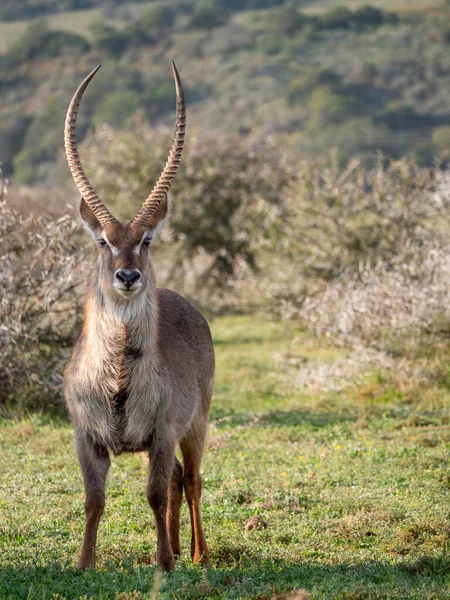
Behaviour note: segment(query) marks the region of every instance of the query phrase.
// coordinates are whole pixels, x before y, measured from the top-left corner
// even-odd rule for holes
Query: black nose
[[[140,271],[131,269],[120,270],[116,271],[115,276],[118,281],[124,285],[128,289],[136,283],[141,279],[141,275]]]

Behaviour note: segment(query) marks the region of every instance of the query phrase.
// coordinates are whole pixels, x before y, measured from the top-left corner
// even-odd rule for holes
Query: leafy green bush
[[[231,12],[235,12],[248,10],[267,9],[279,6],[285,3],[285,0],[219,0],[219,4],[222,8],[227,10]]]
[[[190,20],[190,25],[192,28],[205,29],[212,29],[216,27],[224,25],[229,19],[228,12],[223,8],[220,0],[198,0],[195,5],[195,9]]]
[[[287,4],[273,10],[268,13],[267,22],[269,31],[275,34],[287,36],[293,34],[310,21],[310,19],[299,12],[295,7],[290,4]]]
[[[413,148],[412,148],[408,154],[409,158],[411,158],[418,165],[422,167],[428,167],[432,165],[437,156],[437,150],[435,146],[430,141],[424,141],[418,144]]]
[[[102,100],[97,107],[94,113],[93,118],[94,123],[107,123],[113,126],[118,127],[122,126],[131,115],[137,110],[140,105],[140,97],[133,90],[126,90],[115,91],[104,96]]]
[[[0,163],[2,166],[3,172],[7,175],[11,174],[13,167],[13,162],[14,158],[21,148],[24,142],[27,130],[30,123],[30,119],[26,117],[12,115],[11,117],[3,120],[0,125]]]
[[[49,15],[56,12],[64,12],[70,10],[80,10],[90,8],[101,3],[100,0],[58,0],[58,3],[53,0],[22,0],[18,2],[15,0],[3,0],[0,9],[0,20],[6,21],[19,20],[24,20]]]
[[[139,17],[139,23],[142,28],[149,30],[164,30],[173,26],[176,19],[176,10],[171,6],[159,5],[151,6]]]
[[[118,30],[108,25],[98,22],[91,25],[91,31],[93,35],[93,47],[98,50],[112,56],[117,57],[121,56],[128,48],[129,44],[129,36],[126,32]]]
[[[370,27],[378,27],[387,23],[396,25],[399,21],[398,15],[384,11],[383,10],[366,4],[355,11],[352,11],[343,6],[332,8],[319,19],[320,26],[325,29],[364,29]]]
[[[393,101],[388,104],[378,119],[392,129],[405,129],[417,127],[418,116],[413,106],[402,101]]]
[[[450,126],[447,125],[434,128],[432,132],[432,141],[436,149],[440,153],[450,153]]]
[[[359,27],[370,26],[377,27],[386,23],[395,24],[399,23],[399,18],[397,14],[393,13],[389,13],[378,8],[368,5],[366,5],[356,10],[353,15],[352,19]]]
[[[64,123],[65,113],[66,109],[65,100],[61,95],[54,95],[41,110],[37,112],[26,132],[23,149],[17,154],[14,160],[14,169],[17,180],[23,183],[29,183],[35,178],[38,167],[44,163],[49,162],[54,160],[61,145],[61,131],[55,127],[55,123]]]
[[[339,92],[335,90],[329,85],[320,85],[313,90],[310,95],[307,103],[311,119],[309,123],[310,128],[320,127],[324,127],[330,124],[341,122],[348,116],[353,116],[359,114],[363,111],[363,107],[359,99],[349,94]]]
[[[8,57],[15,63],[20,63],[26,61],[31,61],[40,58],[55,57],[68,52],[79,54],[85,52],[89,49],[89,44],[86,39],[79,35],[74,33],[50,30],[46,21],[40,20],[30,24],[27,29],[26,33],[12,46],[8,52]]]
[[[285,3],[285,0],[244,0],[242,3],[238,0],[234,0],[234,5],[244,5],[247,10],[258,9],[266,9],[276,7],[281,5]],[[238,8],[235,9],[238,10]]]
[[[146,115],[150,120],[168,112],[174,110],[175,101],[174,98],[174,89],[173,80],[168,77],[153,76],[147,80],[141,98],[141,103]]]
[[[308,96],[313,92],[315,88],[323,85],[335,88],[341,83],[341,79],[338,74],[329,70],[312,69],[308,69],[293,79],[292,79],[288,87],[287,98],[290,104],[295,104],[299,102],[303,103]]]
[[[346,29],[351,27],[353,13],[347,8],[343,6],[338,6],[331,9],[324,14],[321,19],[321,24],[323,28],[328,29]]]
[[[296,51],[307,43],[319,38],[318,33],[327,30],[333,30],[346,29],[358,31],[363,31],[368,28],[375,28],[387,23],[394,24],[398,23],[398,16],[370,6],[364,6],[353,12],[346,7],[334,7],[321,16],[311,16],[300,12],[295,4],[286,3],[268,12],[266,19],[266,27],[260,43],[261,48],[268,54],[274,54],[286,50],[291,50],[292,55],[295,56]]]

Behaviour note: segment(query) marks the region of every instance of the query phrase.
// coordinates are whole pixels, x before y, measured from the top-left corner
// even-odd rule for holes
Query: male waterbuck
[[[98,525],[105,505],[105,481],[110,464],[109,451],[117,455],[123,452],[149,452],[150,464],[147,497],[155,516],[157,535],[157,560],[162,569],[171,570],[175,568],[174,555],[180,554],[179,519],[183,487],[189,507],[192,528],[191,555],[194,562],[207,562],[209,557],[201,522],[200,501],[202,483],[199,471],[203,451],[214,376],[214,352],[208,323],[186,300],[175,292],[157,287],[149,253],[152,241],[170,212],[168,191],[179,166],[184,141],[186,117],[184,96],[178,72],[173,64],[177,101],[176,130],[168,161],[157,183],[133,220],[125,225],[117,221],[96,194],[81,165],[76,140],[76,118],[82,95],[99,66],[81,83],[70,104],[65,123],[65,150],[71,173],[82,198],[80,209],[82,219],[98,246],[98,259],[90,275],[82,328],[65,372],[64,389],[66,404],[76,430],[76,444],[86,492],[85,510],[86,518],[84,541],[78,565],[82,569],[95,565],[95,551]],[[181,449],[184,465],[174,456],[177,443]]]

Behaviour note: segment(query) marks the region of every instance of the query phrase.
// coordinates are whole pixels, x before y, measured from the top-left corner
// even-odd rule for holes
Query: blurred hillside
[[[100,61],[104,66],[84,99],[79,119],[79,134],[81,138],[96,125],[107,123],[117,129],[173,123],[174,92],[169,59],[176,59],[188,94],[190,131],[233,133],[259,140],[272,140],[305,156],[317,157],[337,146],[342,159],[358,154],[365,164],[373,164],[378,149],[394,159],[411,154],[421,165],[430,165],[438,154],[445,156],[450,147],[450,4],[401,0],[384,4],[378,0],[370,8],[352,0],[346,3],[301,0],[173,0],[137,2],[102,0],[3,0],[0,9],[0,159],[5,174],[22,183],[58,183],[67,170],[56,162],[61,153],[63,124],[66,107],[80,80]]]

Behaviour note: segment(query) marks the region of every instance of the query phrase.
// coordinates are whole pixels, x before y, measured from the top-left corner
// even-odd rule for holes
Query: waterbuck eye
[[[152,240],[151,238],[145,238],[143,241],[143,245],[146,247],[148,247],[150,244]]]
[[[105,246],[107,244],[106,240],[105,240],[102,238],[98,239],[98,241],[100,246]]]

